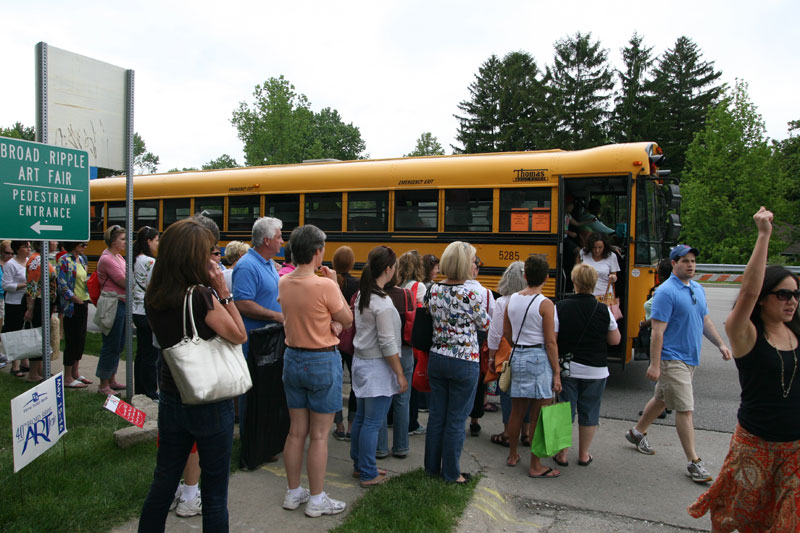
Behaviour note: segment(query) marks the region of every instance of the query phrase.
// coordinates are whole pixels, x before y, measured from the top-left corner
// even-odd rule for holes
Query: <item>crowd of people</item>
[[[375,459],[408,456],[414,435],[424,435],[424,471],[448,483],[468,484],[472,474],[461,470],[460,458],[467,432],[480,435],[488,384],[499,375],[501,355],[512,371],[508,391],[498,388],[504,427],[490,442],[509,448],[505,466],[516,467],[522,459],[519,445],[529,449],[542,408],[559,400],[571,403],[572,419],[578,418],[577,465],[588,468],[608,371],[607,347],[622,342],[617,320],[606,302],[621,267],[604,231],[589,234],[575,253],[570,279],[575,292],[556,304],[542,293],[552,266],[539,254],[508,264],[495,293],[477,281],[481,263],[472,244],[452,241],[439,258],[410,250],[398,256],[389,246],[378,246],[367,253],[358,279],[351,274],[358,258],[350,247],[340,246],[331,255],[333,269],[323,264],[327,235],[313,224],[295,228],[284,244],[281,220],[265,216],[254,223],[251,244],[229,242],[224,252],[229,266],[223,271],[218,227],[208,218],[197,216],[170,225],[163,234],[146,226],[135,235],[133,310],[138,339],[135,370],[135,390],[159,401],[159,447],[152,485],[141,513],[139,531],[163,531],[167,514],[174,508],[181,517],[202,513],[204,530],[228,530],[227,491],[235,419],[245,420],[246,396],[198,405],[184,404],[159,350],[181,341],[183,296],[194,286],[191,302],[196,329],[203,339],[219,336],[242,346],[246,358],[249,332],[270,323],[282,323],[285,333],[282,377],[290,423],[282,454],[288,484],[282,507],[315,517],[343,512],[347,505],[324,492],[329,436],[349,442],[354,476],[365,489],[383,483],[390,477]],[[798,278],[784,268],[765,266],[773,215],[763,208],[754,216],[759,235],[735,306],[726,323],[731,352],[711,322],[703,288],[692,280],[699,250],[686,245],[676,245],[658,271],[661,282],[648,300],[645,326],[653,328],[647,376],[656,382],[655,393],[625,437],[642,454],[654,454],[646,429],[666,408],[676,411],[676,428],[687,459],[687,475],[699,484],[713,480],[694,447],[692,377],[698,365],[702,335],[718,347],[723,359],[735,359],[743,392],[739,418],[729,454],[715,483],[688,511],[695,517],[710,511],[715,530],[730,531],[747,522],[789,531],[798,529],[798,458],[800,450],[800,387],[795,387],[800,330]],[[62,252],[49,263],[55,312],[64,316],[66,387],[84,388],[91,382],[78,370],[85,341],[88,301],[85,243],[62,243]],[[113,225],[105,233],[106,248],[96,267],[102,291],[95,320],[104,335],[96,373],[103,395],[125,388],[115,380],[122,345],[125,302],[125,230]],[[41,309],[42,257],[30,253],[29,242],[2,241],[5,332],[22,328]],[[561,471],[541,461],[549,458],[562,469],[570,464],[569,448],[545,459],[531,452],[527,474],[533,478],[559,478]],[[431,348],[424,355],[411,345],[411,322],[423,312],[432,323]],[[40,381],[41,360],[15,361],[12,373]],[[428,389],[412,386],[412,375],[425,360]],[[345,426],[342,389],[344,368],[351,374]],[[755,467],[758,472],[744,485],[737,480]],[[427,427],[418,422],[420,411],[428,410]],[[302,464],[306,463],[308,487],[302,487]],[[352,344],[343,342],[346,331],[352,332]],[[285,264],[273,260],[283,249]],[[748,507],[750,501],[761,501],[758,510]]]

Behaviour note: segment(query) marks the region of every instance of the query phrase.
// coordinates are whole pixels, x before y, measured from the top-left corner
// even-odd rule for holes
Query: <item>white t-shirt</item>
[[[545,342],[543,331],[543,318],[539,311],[541,303],[547,298],[542,295],[524,295],[517,293],[510,296],[507,306],[508,314],[512,329],[512,344],[527,346],[542,344],[546,343]],[[558,331],[558,319],[557,312],[554,308],[554,315],[555,331]],[[531,305],[531,300],[535,297],[536,298]],[[522,323],[522,331],[520,334],[520,326]],[[527,308],[527,316],[525,314]]]
[[[492,292],[484,287],[477,280],[471,279],[464,282],[465,287],[470,289],[481,295],[483,302],[483,307],[490,319],[492,318],[495,300]]]
[[[417,306],[421,306],[423,304],[427,289],[424,283],[411,280],[407,281],[401,288],[408,289],[412,289],[415,283],[418,283],[416,299],[417,299]]]
[[[598,296],[602,296],[606,293],[608,286],[609,275],[620,271],[620,269],[616,254],[612,253],[606,258],[596,261],[592,258],[592,253],[586,254],[582,249],[580,253],[581,262],[591,266],[598,272],[598,280],[592,295]]]

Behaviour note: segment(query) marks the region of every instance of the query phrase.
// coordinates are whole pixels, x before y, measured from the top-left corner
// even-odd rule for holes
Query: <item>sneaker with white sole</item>
[[[695,483],[704,483],[712,481],[713,478],[707,470],[702,460],[698,459],[695,463],[695,461],[690,462],[687,466],[687,474]]]
[[[181,498],[176,507],[176,515],[184,518],[202,514],[202,503],[199,491],[197,495],[194,499],[187,501]]]
[[[630,443],[634,444],[639,452],[647,455],[651,455],[655,454],[655,450],[651,448],[647,440],[647,435],[646,433],[639,436],[635,435],[632,428],[626,433],[625,437]]]
[[[409,432],[409,435],[422,435],[426,434],[426,427],[424,426],[419,425],[415,430]]]
[[[302,493],[298,496],[293,495],[291,491],[287,489],[283,504],[283,508],[289,510],[293,510],[297,509],[300,505],[309,502],[310,493],[309,489],[302,488]]]
[[[330,498],[327,494],[323,494],[321,503],[314,505],[310,500],[305,509],[305,514],[310,517],[318,517],[324,515],[331,515],[340,513],[344,511],[346,507],[346,502],[341,501]]]
[[[175,494],[174,499],[171,505],[170,506],[169,511],[171,511],[175,510],[177,506],[180,501],[180,499],[182,492],[183,483],[179,483],[178,487]]]

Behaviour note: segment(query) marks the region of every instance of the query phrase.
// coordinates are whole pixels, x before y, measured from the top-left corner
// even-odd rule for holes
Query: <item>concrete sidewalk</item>
[[[530,479],[527,475],[528,455],[520,448],[522,459],[516,469],[504,466],[509,449],[490,443],[489,436],[502,430],[501,413],[487,413],[480,422],[484,429],[479,437],[466,437],[461,463],[462,471],[484,474],[457,528],[458,533],[496,531],[686,531],[711,529],[708,516],[695,521],[685,510],[708,486],[693,483],[685,474],[686,462],[674,427],[655,425],[650,428],[649,441],[657,453],[651,457],[640,454],[623,437],[634,422],[603,418],[591,449],[594,460],[588,467],[577,466],[577,431],[575,427],[569,467],[560,468],[562,475],[557,479]],[[348,511],[339,515],[312,519],[305,517],[301,509],[286,512],[281,506],[287,483],[282,462],[268,464],[252,472],[238,472],[231,476],[229,487],[230,531],[286,531],[300,529],[308,532],[327,531],[341,523],[352,506],[365,491],[352,476],[352,463],[349,457],[349,443],[330,438],[326,490],[331,496],[348,502]],[[727,452],[731,434],[708,431],[696,431],[697,448],[712,475],[716,476]],[[390,457],[377,462],[395,476],[422,467],[425,436],[412,436],[409,456],[405,459]],[[167,532],[186,532],[201,530],[201,516],[181,520],[172,512],[167,522]],[[81,373],[96,382],[86,389],[67,390],[66,394],[95,393],[99,382],[94,375],[97,357],[85,355],[80,365]],[[128,532],[137,530],[137,520],[114,527],[113,532]],[[125,362],[121,360],[117,380],[125,382]],[[52,363],[53,375],[63,369],[60,358]],[[421,413],[421,424],[427,424],[426,415]],[[553,460],[546,459],[545,465],[555,467]]]

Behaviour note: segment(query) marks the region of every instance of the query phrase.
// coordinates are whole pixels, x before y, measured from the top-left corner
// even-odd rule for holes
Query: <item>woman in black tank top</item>
[[[744,273],[740,294],[725,324],[738,371],[742,390],[738,421],[725,462],[715,483],[687,511],[698,518],[710,510],[713,530],[800,531],[800,509],[797,495],[800,490],[800,378],[798,371],[800,328],[798,277],[782,266],[766,266],[773,214],[762,207],[753,217],[759,232],[757,242]],[[746,502],[760,502],[757,507]]]

